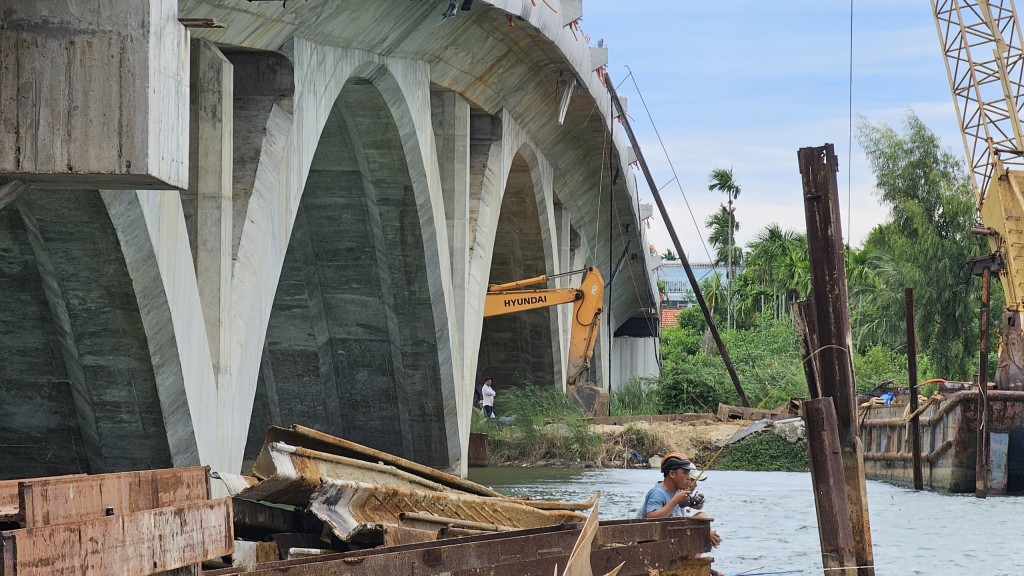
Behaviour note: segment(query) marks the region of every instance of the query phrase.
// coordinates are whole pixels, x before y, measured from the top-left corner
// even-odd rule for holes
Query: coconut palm
[[[729,220],[727,225],[728,235],[727,252],[728,256],[727,277],[729,281],[728,294],[727,323],[731,325],[732,306],[731,287],[734,275],[733,262],[733,222],[734,216],[733,201],[738,198],[742,188],[735,181],[732,169],[715,168],[709,175],[709,191],[719,191],[726,194],[727,200],[726,212]]]

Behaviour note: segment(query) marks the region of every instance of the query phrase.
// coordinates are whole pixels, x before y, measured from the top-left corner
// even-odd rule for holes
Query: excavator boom
[[[556,276],[543,276],[502,284],[493,284],[488,287],[483,316],[488,317],[544,308],[573,302],[572,323],[569,348],[567,385],[585,384],[588,378],[602,312],[604,285],[603,278],[597,268],[590,267],[583,271],[583,277],[578,288],[521,289],[525,287],[545,284]],[[557,276],[580,273],[578,271]]]

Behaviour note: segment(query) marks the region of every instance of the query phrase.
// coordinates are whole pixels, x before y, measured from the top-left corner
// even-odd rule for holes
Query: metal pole
[[[976,481],[976,490],[975,494],[977,498],[986,498],[989,491],[989,448],[987,428],[987,379],[989,344],[989,316],[991,273],[990,267],[986,266],[982,270],[982,282],[980,324],[980,362],[978,379],[979,391],[977,409],[977,419],[978,423],[977,436]]]
[[[791,304],[791,312],[798,335],[802,356],[802,365],[808,387],[810,398],[815,399],[821,397],[819,370],[817,365],[816,352],[819,348],[817,344],[816,323],[813,302],[809,300],[803,300]]]
[[[716,326],[714,320],[701,292],[698,282],[694,274],[672,224],[656,183],[643,156],[638,142],[615,90],[614,84],[609,75],[605,73],[605,84],[611,96],[612,102],[617,112],[658,207],[668,232],[693,289],[695,297],[703,313],[709,330],[716,344],[743,407],[752,407],[741,385],[737,374]]]
[[[912,288],[905,288],[905,316],[908,365],[908,378],[910,393],[909,408],[913,416],[910,423],[911,427],[911,436],[913,464],[913,488],[918,491],[923,489],[923,476],[921,452],[920,419],[916,413],[918,408],[918,376],[916,360],[917,352],[916,342],[914,293]]]
[[[851,353],[852,343],[837,183],[838,162],[832,143],[819,147],[803,148],[797,151],[803,187],[813,300],[815,311],[819,348],[816,355],[819,362],[822,397],[834,399],[843,465],[846,497],[849,503],[853,537],[859,576],[874,576],[874,568],[861,443],[855,398],[855,385]]]
[[[834,401],[829,397],[822,397],[802,402],[807,442],[807,449],[811,467],[812,488],[814,492],[824,576],[858,576],[855,548],[849,505],[844,488],[844,476],[842,460],[837,456],[841,449]]]

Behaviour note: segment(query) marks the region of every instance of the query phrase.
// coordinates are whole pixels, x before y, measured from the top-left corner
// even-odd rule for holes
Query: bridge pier
[[[241,472],[270,424],[303,424],[464,474],[474,385],[485,371],[507,386],[517,375],[542,387],[564,383],[570,309],[546,310],[485,322],[481,313],[488,283],[597,266],[609,270],[608,253],[648,253],[637,226],[618,236],[606,234],[611,217],[636,222],[632,179],[610,185],[608,166],[628,171],[617,151],[608,158],[608,137],[621,149],[584,40],[565,28],[560,15],[510,2],[478,2],[473,10],[439,28],[433,7],[384,2],[363,6],[308,0],[319,12],[230,0],[84,2],[0,0],[7,27],[0,31],[0,259],[0,389],[8,400],[0,409],[0,444],[24,447],[0,450],[0,470],[10,476],[207,464],[220,471]],[[653,302],[646,264],[631,271],[630,289],[610,293],[606,315],[624,319]],[[587,96],[576,95],[559,126],[556,93],[573,74]],[[187,32],[176,20],[186,16],[218,19],[225,28]],[[600,382],[607,383],[612,338],[605,334],[598,346]],[[512,30],[504,22],[510,12],[525,23]]]

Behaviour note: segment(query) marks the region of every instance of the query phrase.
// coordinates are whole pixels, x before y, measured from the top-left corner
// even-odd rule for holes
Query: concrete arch
[[[198,463],[194,434],[175,436],[171,398],[185,399],[180,377],[167,381],[152,349],[154,326],[147,320],[161,295],[151,299],[139,294],[133,256],[151,244],[145,239],[135,239],[137,252],[122,250],[123,230],[97,190],[24,190],[18,199],[0,211],[0,279],[5,305],[0,312],[0,325],[10,327],[0,339],[0,389],[5,400],[0,407],[0,439],[7,448],[0,452],[0,478],[8,471],[16,476],[87,472],[97,473]]]
[[[446,465],[459,467],[460,433],[450,339],[450,268],[439,178],[429,117],[429,75],[426,63],[391,59],[360,51],[321,46],[296,38],[284,49],[294,65],[295,97],[275,106],[269,117],[253,188],[240,239],[232,283],[234,301],[233,330],[239,335],[232,353],[232,366],[235,377],[237,413],[245,415],[218,435],[232,442],[230,469],[240,469],[272,305],[307,179],[321,134],[342,89],[351,78],[363,78],[376,86],[394,119],[405,156],[424,247],[423,257],[427,272],[424,281],[429,290],[432,328],[436,345],[437,363],[444,400],[442,409],[447,436]]]

